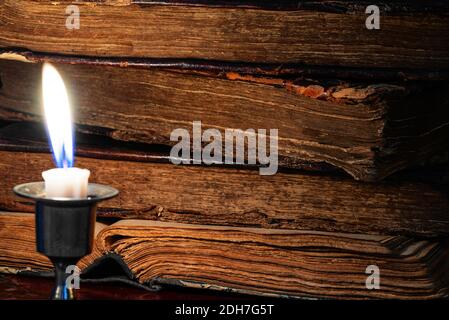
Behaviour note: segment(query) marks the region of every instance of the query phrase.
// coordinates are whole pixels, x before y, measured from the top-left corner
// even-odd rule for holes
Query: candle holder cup
[[[62,198],[46,198],[44,182],[32,182],[15,186],[13,191],[18,195],[35,201],[36,243],[37,251],[47,256],[54,265],[56,282],[51,298],[57,300],[71,300],[75,299],[73,288],[67,285],[67,277],[71,274],[66,272],[68,266],[74,265],[83,257],[91,252],[93,245],[97,203],[112,198],[118,194],[118,190],[109,186],[91,183],[88,186],[88,196],[82,199]]]

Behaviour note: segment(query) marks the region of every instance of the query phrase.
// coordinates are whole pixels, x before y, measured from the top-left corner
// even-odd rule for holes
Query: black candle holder
[[[66,268],[70,265],[74,265],[83,257],[91,252],[93,245],[97,203],[114,197],[118,194],[118,190],[109,186],[91,183],[88,186],[88,196],[82,199],[60,198],[46,198],[44,182],[33,182],[14,186],[14,192],[18,195],[35,201],[36,225],[36,241],[37,251],[47,256],[52,262],[55,268],[56,285],[53,290],[51,298],[57,300],[74,300],[74,290],[66,284],[67,277]]]

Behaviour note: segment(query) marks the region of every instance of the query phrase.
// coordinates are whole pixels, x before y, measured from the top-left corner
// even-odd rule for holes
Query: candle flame
[[[64,167],[72,167],[74,158],[73,153],[73,132],[70,105],[65,85],[62,78],[57,70],[50,63],[45,63],[43,67],[42,78],[42,85],[44,112],[46,121],[48,134],[50,139],[54,158],[57,166],[61,168]]]

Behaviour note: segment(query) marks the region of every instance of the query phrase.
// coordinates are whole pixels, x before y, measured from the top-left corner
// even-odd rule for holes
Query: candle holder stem
[[[55,286],[52,291],[51,298],[53,300],[74,300],[75,298],[73,284],[67,281],[69,276],[73,273],[68,272],[67,268],[72,265],[76,265],[78,259],[68,258],[50,258],[55,268]]]

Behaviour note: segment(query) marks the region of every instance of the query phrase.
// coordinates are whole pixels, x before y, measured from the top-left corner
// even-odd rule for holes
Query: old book
[[[91,170],[91,181],[112,185],[120,190],[119,198],[100,204],[99,216],[112,218],[143,219],[197,224],[257,227],[276,229],[310,230],[370,234],[421,236],[443,236],[448,234],[449,226],[448,170],[444,167],[434,171],[419,171],[394,177],[376,184],[358,182],[340,173],[325,174],[297,170],[280,172],[272,176],[261,176],[258,171],[244,166],[227,167],[217,166],[173,165],[168,161],[169,157],[164,152],[154,153],[149,150],[126,149],[103,139],[98,140],[96,145],[85,145],[78,137],[78,154],[75,165]],[[34,208],[30,201],[14,196],[11,189],[18,184],[33,181],[42,181],[41,172],[54,166],[46,141],[39,143],[13,136],[10,129],[5,136],[0,134],[0,208],[4,210],[33,212]],[[87,139],[91,144],[95,140],[89,135]]]
[[[171,146],[179,142],[169,139],[174,129],[183,128],[192,133],[193,121],[201,121],[202,130],[217,128],[227,142],[224,129],[261,130],[278,129],[279,166],[293,168],[303,167],[305,162],[316,168],[332,166],[344,170],[357,179],[366,181],[379,180],[399,170],[415,165],[444,150],[449,146],[449,83],[443,74],[435,75],[439,80],[432,79],[432,74],[404,73],[402,81],[399,74],[386,72],[382,81],[371,80],[367,74],[353,73],[346,74],[341,70],[332,70],[333,75],[353,79],[327,78],[317,69],[293,69],[284,74],[271,74],[273,70],[256,70],[247,66],[235,66],[192,64],[187,67],[142,62],[134,67],[122,68],[123,62],[28,54],[16,55],[14,59],[21,57],[27,61],[52,61],[62,73],[70,92],[79,130],[107,136],[117,140]],[[41,65],[0,59],[0,119],[22,121],[27,120],[40,121],[42,112],[40,97]]]
[[[316,298],[338,298],[343,299],[380,298],[422,299],[448,297],[448,277],[446,272],[449,262],[448,256],[449,250],[446,239],[432,240],[422,240],[398,236],[376,236],[308,231],[280,230],[182,224],[140,220],[123,220],[108,226],[99,226],[93,253],[80,261],[79,267],[84,270],[107,254],[118,255],[130,272],[128,276],[141,284],[154,285],[168,284],[263,295]],[[0,271],[11,272],[50,270],[50,264],[47,258],[34,251],[34,215],[2,212],[0,216]],[[368,266],[379,267],[380,283],[379,289],[368,290],[366,286],[367,278],[371,273],[366,271]]]
[[[76,1],[77,10],[67,10],[67,5],[73,5],[72,0],[52,1],[1,0],[0,5],[0,18],[1,24],[0,47],[25,48],[36,51],[91,56],[175,58],[188,58],[214,60],[260,62],[295,63],[373,67],[418,68],[449,68],[449,25],[448,20],[449,4],[443,0],[421,1],[417,0],[383,1],[378,5],[380,17],[379,29],[368,29],[365,22],[370,15],[365,12],[371,1],[297,1],[289,0],[280,2],[247,0],[239,1],[209,1],[195,0],[162,1],[140,0]],[[79,12],[79,25],[75,20]]]

